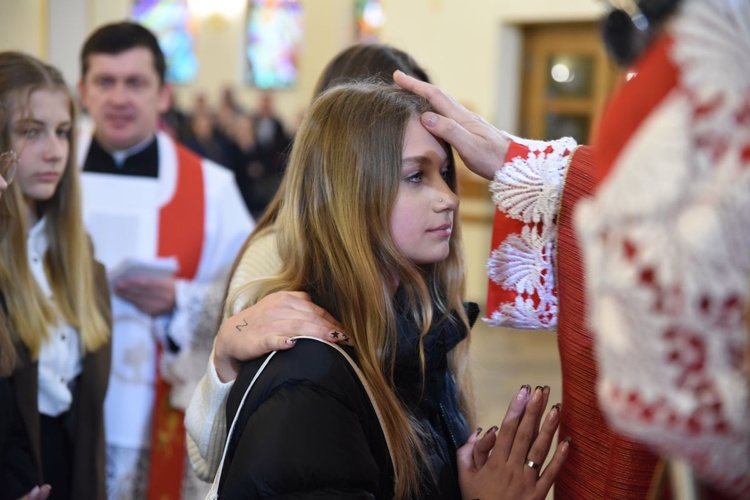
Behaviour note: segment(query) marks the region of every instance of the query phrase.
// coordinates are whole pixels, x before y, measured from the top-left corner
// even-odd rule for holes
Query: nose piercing
[[[438,201],[442,203],[443,201],[442,197],[441,199],[440,197]]]

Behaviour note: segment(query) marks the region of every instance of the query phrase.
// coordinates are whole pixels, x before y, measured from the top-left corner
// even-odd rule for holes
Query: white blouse
[[[62,319],[57,325],[49,329],[49,337],[42,343],[38,363],[38,407],[40,414],[55,417],[69,410],[73,399],[70,383],[82,372],[82,352],[78,332]],[[27,249],[29,266],[36,281],[45,296],[54,304],[54,299],[44,266],[44,258],[48,245],[45,229],[45,219],[41,218],[31,229],[27,238]]]

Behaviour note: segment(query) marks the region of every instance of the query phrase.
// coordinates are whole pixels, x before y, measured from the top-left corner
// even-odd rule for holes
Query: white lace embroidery
[[[640,126],[620,155],[594,200],[580,203],[575,219],[585,252],[592,325],[596,333],[601,379],[598,392],[605,410],[616,428],[650,444],[666,455],[687,458],[701,476],[744,499],[750,495],[750,429],[747,380],[741,369],[747,336],[742,309],[747,306],[750,280],[750,56],[750,3],[733,0],[687,0],[670,29],[674,39],[671,56],[680,69],[678,85]]]
[[[549,142],[526,140],[510,136],[512,140],[527,147],[530,153],[524,158],[514,158],[497,171],[490,187],[495,205],[510,218],[524,222],[521,234],[511,234],[493,251],[487,264],[488,275],[492,281],[502,288],[517,294],[514,301],[503,303],[484,320],[490,325],[529,329],[555,329],[557,322],[557,298],[554,291],[554,244],[557,232],[556,223],[557,213],[569,155],[576,146],[574,139],[566,138]]]

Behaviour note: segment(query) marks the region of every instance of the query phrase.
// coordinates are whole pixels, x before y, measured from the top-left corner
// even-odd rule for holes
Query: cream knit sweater
[[[226,420],[224,416],[227,396],[234,382],[223,383],[219,379],[214,365],[212,352],[205,375],[199,383],[186,410],[185,420],[188,454],[192,466],[198,477],[207,481],[212,481],[218,469],[227,433]],[[281,266],[274,233],[269,233],[257,239],[243,254],[237,268],[231,278],[229,289],[229,294],[251,280],[276,274]],[[232,310],[232,315],[240,311],[242,307],[237,300]],[[250,299],[253,297],[244,296],[243,299]]]

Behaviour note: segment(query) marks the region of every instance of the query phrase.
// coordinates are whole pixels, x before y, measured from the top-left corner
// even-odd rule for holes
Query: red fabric
[[[600,184],[610,172],[614,163],[630,139],[632,135],[659,104],[678,84],[678,69],[669,56],[673,43],[670,37],[662,36],[650,46],[634,68],[634,72],[647,74],[648,78],[635,77],[623,85],[608,105],[599,124],[596,136],[597,141],[594,145],[596,167],[593,174],[596,187]],[[607,145],[601,148],[600,142]]]
[[[202,164],[201,158],[182,146],[176,144],[178,167],[175,193],[171,201],[160,210],[158,252],[159,256],[176,256],[179,263],[177,278],[192,279],[197,271],[200,260],[204,235],[205,201]]]
[[[525,225],[523,221],[509,217],[499,209],[496,209],[493,225],[491,244],[491,249],[496,249],[512,234],[520,234]],[[515,290],[508,290],[504,288],[490,278],[488,283],[487,304],[488,316],[499,309],[502,303],[514,303],[518,294]],[[517,158],[524,159],[528,158],[531,152],[527,146],[516,142],[511,142],[504,160],[504,165],[512,161]],[[530,298],[536,307],[539,303],[539,297],[535,294],[523,298]],[[552,149],[551,146],[541,153],[550,153]],[[565,155],[569,154],[568,150]]]
[[[160,210],[158,253],[161,257],[176,256],[179,265],[176,277],[191,280],[198,269],[204,237],[205,195],[201,158],[181,146],[176,145],[178,166],[174,198]],[[157,348],[157,377],[148,490],[147,500],[177,500],[181,498],[186,450],[186,443],[183,412],[171,407],[169,400],[170,385],[160,376],[159,370],[162,348],[160,343]]]
[[[498,248],[505,239],[511,234],[520,233],[524,225],[522,221],[509,218],[500,210],[496,209],[494,219],[491,246],[492,250]],[[505,290],[491,279],[488,284],[487,307],[487,311],[490,313],[497,310],[501,304],[514,301],[516,294],[514,291]],[[529,150],[526,146],[513,142],[511,142],[504,161],[506,163],[517,157],[525,158],[529,155]]]
[[[559,309],[558,320],[558,341],[561,360],[562,380],[562,403],[561,422],[558,436],[572,438],[569,455],[555,483],[555,499],[575,500],[598,499],[646,499],[658,460],[647,448],[627,438],[615,434],[607,424],[599,406],[597,395],[597,373],[593,337],[585,325],[585,284],[580,253],[573,221],[574,208],[580,198],[592,195],[594,188],[594,154],[591,147],[579,146],[570,163],[564,188],[558,224],[557,264]]]

